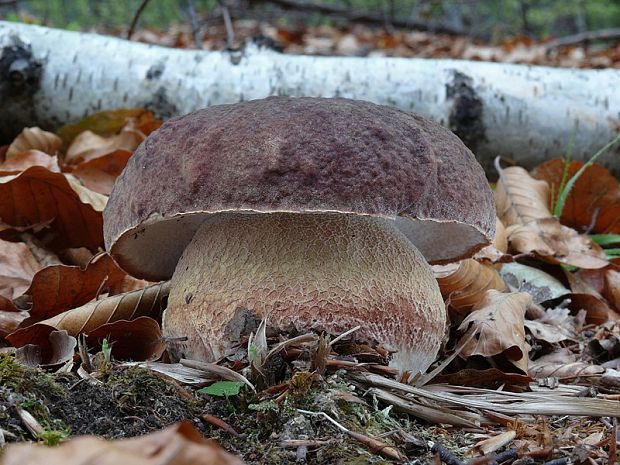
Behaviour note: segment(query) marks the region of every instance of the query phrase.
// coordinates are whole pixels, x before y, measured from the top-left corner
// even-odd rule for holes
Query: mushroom
[[[346,99],[274,97],[230,105],[213,106],[166,122],[142,143],[115,184],[104,213],[105,245],[124,269],[135,276],[151,280],[172,279],[168,306],[163,316],[163,331],[170,339],[187,337],[186,342],[169,345],[172,356],[214,361],[226,355],[267,314],[270,327],[283,331],[317,330],[337,335],[358,325],[362,328],[353,334],[356,340],[381,344],[393,353],[390,364],[402,371],[423,372],[434,361],[444,335],[445,306],[428,262],[442,264],[472,255],[492,239],[495,226],[495,210],[491,191],[476,158],[452,132],[419,116],[390,107]]]

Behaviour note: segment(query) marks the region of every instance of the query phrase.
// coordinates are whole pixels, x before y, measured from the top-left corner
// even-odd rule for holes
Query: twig
[[[465,465],[465,463],[459,459],[450,451],[446,448],[440,444],[435,443],[431,448],[431,452],[438,455],[442,463],[444,463],[447,465]]]
[[[204,414],[200,417],[208,423],[238,438],[241,436],[237,431],[233,429],[230,425],[223,420],[219,418],[209,414]]]
[[[232,48],[234,41],[234,32],[232,23],[229,11],[227,6],[225,5],[224,0],[218,0],[218,4],[222,13],[226,30],[227,36],[227,47],[228,49]]]
[[[344,18],[350,21],[365,24],[371,24],[384,26],[386,22],[386,15],[382,14],[351,11],[350,7],[346,6],[340,6],[324,3],[307,2],[300,0],[260,0],[264,3],[271,3],[280,7],[285,10],[303,11]],[[484,39],[486,36],[482,34],[476,33],[459,28],[453,28],[437,22],[421,21],[410,19],[401,20],[393,18],[390,22],[392,27],[399,28],[410,29],[455,35],[466,35],[472,37]]]
[[[558,458],[560,459],[555,459],[544,463],[543,465],[567,465],[569,461],[568,458]]]
[[[397,449],[391,447],[376,439],[348,429],[339,423],[327,414],[324,412],[315,412],[299,409],[297,411],[303,414],[314,416],[320,416],[327,420],[335,426],[341,431],[356,440],[367,446],[372,452],[377,453],[394,460],[403,461],[407,458],[401,454]]]
[[[580,33],[556,39],[546,43],[544,47],[546,51],[556,48],[584,43],[596,40],[613,40],[620,39],[620,28],[609,28],[607,29],[603,29],[596,31],[592,31]]]
[[[149,3],[149,0],[142,0],[142,2],[136,11],[126,36],[127,40],[130,40],[133,34],[138,21],[140,16],[148,3]]]
[[[188,11],[190,16],[192,31],[192,33],[197,50],[198,49],[202,50],[202,38],[200,32],[200,26],[198,22],[198,18],[193,0],[187,0],[188,7]]]
[[[329,343],[330,348],[331,346],[332,348],[334,344],[339,341],[361,328],[359,325],[341,334]]]

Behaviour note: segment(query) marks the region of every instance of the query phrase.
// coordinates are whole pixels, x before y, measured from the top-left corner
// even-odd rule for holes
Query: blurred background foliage
[[[453,1],[431,0],[294,0],[294,3],[328,5],[356,13],[371,13],[384,16],[386,26],[393,22],[427,22],[440,25],[467,34],[498,41],[507,36],[526,35],[536,39],[552,36],[556,37],[600,29],[620,26],[620,0],[459,0]],[[281,2],[270,0],[150,0],[140,16],[140,27],[164,29],[173,23],[190,21],[192,8],[203,18],[220,17],[221,6],[226,5],[233,19],[254,19],[284,26],[301,22],[307,25],[324,24],[343,27],[350,19],[343,15],[328,15],[310,11],[297,11],[283,6]],[[0,16],[4,19],[25,21],[73,30],[122,30],[129,26],[142,0],[0,0]]]

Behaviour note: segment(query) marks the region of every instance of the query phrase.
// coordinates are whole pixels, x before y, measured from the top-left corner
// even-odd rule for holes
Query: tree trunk
[[[278,95],[303,96],[337,96],[368,100],[416,112],[452,128],[477,155],[490,174],[494,156],[504,155],[527,167],[553,156],[564,155],[574,130],[573,157],[584,160],[620,131],[620,73],[616,70],[579,70],[464,61],[391,58],[325,57],[285,55],[250,45],[241,52],[208,52],[173,49],[136,43],[100,35],[71,32],[0,21],[0,136],[6,142],[27,124],[51,129],[99,110],[126,107],[148,107],[164,118],[181,114],[206,106]],[[620,175],[620,148],[616,148],[601,160]]]

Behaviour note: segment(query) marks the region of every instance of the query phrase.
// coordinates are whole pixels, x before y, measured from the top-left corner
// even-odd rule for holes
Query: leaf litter
[[[496,191],[498,234],[493,244],[473,258],[434,269],[451,318],[450,337],[429,375],[401,377],[387,365],[389,354],[379,346],[352,344],[344,335],[271,334],[266,320],[238,351],[215,365],[186,360],[181,364],[166,363],[166,340],[160,331],[161,313],[166,304],[169,283],[150,283],[127,276],[106,253],[102,255],[101,212],[113,183],[139,142],[160,124],[145,110],[121,110],[99,113],[60,130],[59,136],[34,128],[25,129],[7,149],[0,151],[0,188],[12,191],[0,201],[0,306],[0,431],[6,443],[34,440],[44,444],[66,444],[57,450],[64,461],[90,447],[100,447],[103,453],[152,463],[161,456],[135,457],[123,447],[140,442],[103,442],[95,438],[68,439],[91,434],[114,440],[162,430],[153,436],[206,451],[214,448],[199,438],[210,436],[246,463],[419,463],[452,457],[458,463],[527,460],[534,464],[561,457],[582,463],[610,460],[615,451],[615,420],[620,412],[620,338],[620,270],[613,260],[615,210],[618,206],[617,181],[604,174],[603,191],[592,185],[604,169],[594,163],[575,184],[559,220],[551,214],[563,162],[551,161],[530,173],[518,167],[502,169]],[[39,453],[39,448],[10,446],[1,463]]]

